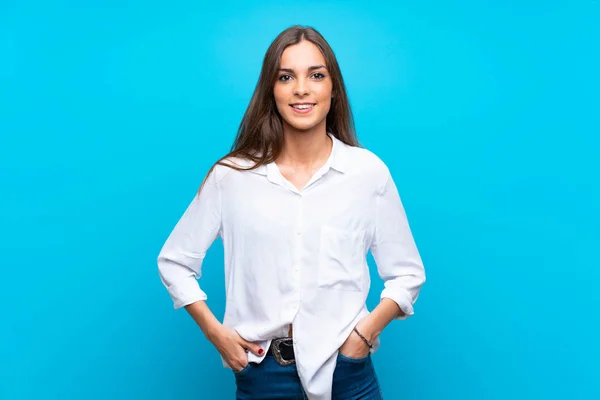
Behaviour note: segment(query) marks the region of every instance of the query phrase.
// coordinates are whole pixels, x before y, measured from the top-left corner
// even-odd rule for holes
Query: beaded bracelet
[[[368,340],[358,331],[356,327],[355,326],[353,330],[359,335],[359,336],[368,346],[371,349],[375,346]]]

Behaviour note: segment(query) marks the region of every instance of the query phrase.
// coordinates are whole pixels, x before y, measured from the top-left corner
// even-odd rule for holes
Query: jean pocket
[[[235,370],[233,371],[235,375],[240,375],[245,373],[249,370],[251,366],[251,362],[248,362],[246,366],[242,368],[242,370],[236,372]]]
[[[367,354],[366,356],[358,358],[349,357],[344,355],[340,352],[338,352],[338,361],[352,363],[362,363],[366,362],[369,358],[371,354]]]
[[[366,264],[366,259],[364,247],[364,231],[360,230],[346,230],[323,225],[321,231],[319,255],[318,286],[324,288],[351,291],[363,291],[364,285],[363,279],[365,274]]]
[[[338,352],[337,363],[333,377],[333,388],[334,398],[341,399],[360,399],[381,400],[382,397],[370,354],[364,357],[356,358],[347,357]]]

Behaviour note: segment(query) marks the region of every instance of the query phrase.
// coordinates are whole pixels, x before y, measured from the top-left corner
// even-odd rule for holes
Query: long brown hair
[[[265,55],[257,85],[238,129],[237,134],[230,151],[213,165],[206,176],[210,174],[218,163],[237,170],[251,170],[270,163],[277,159],[281,152],[284,140],[282,118],[277,109],[274,97],[274,86],[280,66],[281,55],[288,46],[296,44],[304,40],[310,41],[319,48],[325,59],[327,68],[332,80],[332,90],[335,95],[332,99],[331,107],[326,118],[326,130],[342,142],[355,147],[360,146],[355,132],[354,121],[341,72],[335,54],[323,36],[314,28],[297,25],[288,28],[279,34],[270,45]],[[229,157],[237,157],[252,161],[253,166],[246,168],[223,161]],[[204,180],[200,187],[199,192],[204,184]]]

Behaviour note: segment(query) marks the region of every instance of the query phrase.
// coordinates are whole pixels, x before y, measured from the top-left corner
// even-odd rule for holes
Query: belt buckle
[[[295,363],[295,359],[288,360],[284,359],[282,355],[280,346],[287,346],[291,345],[292,339],[290,338],[280,338],[276,339],[273,339],[272,344],[274,360],[281,366],[287,366],[291,365]]]

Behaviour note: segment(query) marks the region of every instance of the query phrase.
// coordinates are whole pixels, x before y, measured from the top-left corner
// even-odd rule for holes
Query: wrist
[[[358,340],[362,341],[367,346],[371,349],[374,347],[374,340],[364,334],[355,326],[353,329],[353,331],[359,339]]]
[[[381,328],[380,328],[374,315],[370,313],[367,317],[356,326],[358,331],[370,342],[373,343],[381,332]]]
[[[374,342],[380,334],[382,332],[380,331],[367,330],[367,335],[365,335],[369,341]]]
[[[367,340],[372,343],[376,340],[380,333],[381,332],[374,331],[370,329],[365,329],[365,331],[360,331]]]
[[[218,339],[221,335],[222,325],[219,323],[214,323],[209,326],[206,331],[206,336],[208,340],[214,344]]]
[[[397,303],[392,300],[387,298],[383,298],[380,303],[365,319],[365,331],[364,335],[368,335],[369,340],[375,340],[380,335],[383,330],[398,314],[401,310],[397,304]]]

